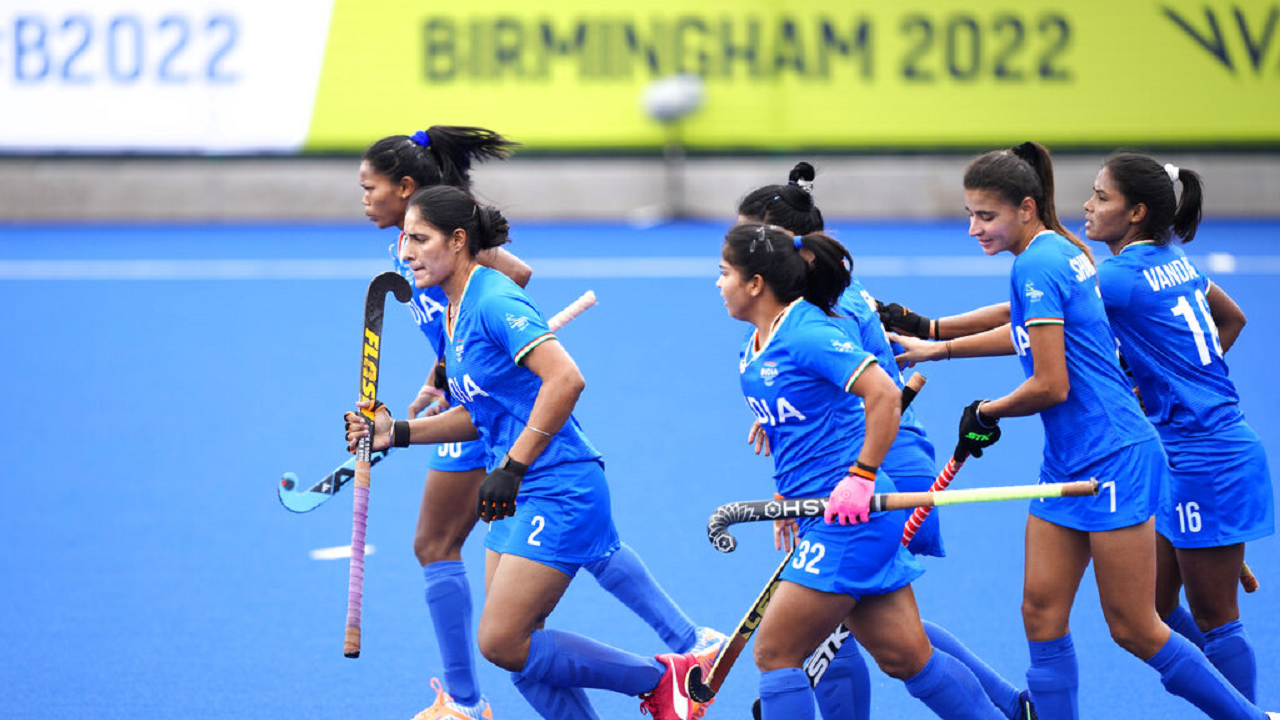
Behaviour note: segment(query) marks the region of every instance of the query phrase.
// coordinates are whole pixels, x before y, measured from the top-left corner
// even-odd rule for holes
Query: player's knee
[[[880,648],[873,656],[880,670],[890,677],[904,681],[914,676],[920,672],[928,661],[929,653],[927,652],[922,655],[913,648],[899,647]]]
[[[414,540],[414,552],[421,566],[425,566],[436,562],[461,559],[461,550],[466,538],[466,533],[441,532],[441,528],[437,527],[432,531],[425,531],[420,529],[416,532]]]
[[[754,645],[753,655],[756,666],[762,673],[780,669],[800,667],[804,659],[794,652],[789,652],[778,643],[772,642],[767,638],[757,635]]]
[[[1202,604],[1191,608],[1193,618],[1198,628],[1203,632],[1208,632],[1240,618],[1238,606],[1233,602],[1223,602],[1215,604]]]
[[[1024,627],[1027,637],[1033,639],[1050,639],[1060,637],[1066,634],[1068,626],[1069,606],[1063,611],[1059,603],[1049,596],[1036,593],[1025,592],[1021,609]]]
[[[518,672],[522,670],[527,658],[527,643],[521,643],[499,629],[489,628],[482,625],[478,631],[477,646],[482,656],[491,663],[507,671]]]

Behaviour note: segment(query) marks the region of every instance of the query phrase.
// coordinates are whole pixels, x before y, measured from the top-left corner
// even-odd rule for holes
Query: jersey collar
[[[478,263],[471,270],[468,276],[467,281],[456,305],[457,311],[452,313],[449,311],[455,306],[451,301],[446,308],[446,319],[445,328],[447,337],[452,341],[456,323],[461,311],[461,306],[466,297],[472,283],[481,267]]]
[[[766,350],[791,312],[803,300],[803,296],[789,303],[778,315],[771,324],[769,336],[761,346],[759,342],[759,333],[758,329],[752,333],[748,347],[748,364]]]

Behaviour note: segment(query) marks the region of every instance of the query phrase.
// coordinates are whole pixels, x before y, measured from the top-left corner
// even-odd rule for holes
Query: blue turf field
[[[345,458],[339,415],[355,400],[363,294],[369,277],[388,266],[382,254],[394,236],[354,226],[55,227],[0,226],[0,377],[11,409],[2,445],[11,460],[0,510],[0,575],[8,620],[0,628],[0,717],[25,719],[408,718],[433,700],[427,681],[440,667],[411,542],[425,468],[422,451],[403,451],[374,470],[361,659],[342,658],[348,564],[310,559],[309,551],[350,541],[350,494],[307,516],[291,516],[276,503],[275,483],[284,470],[315,479]],[[704,540],[707,515],[721,502],[770,496],[769,462],[751,456],[744,441],[751,417],[738,392],[735,355],[746,327],[726,316],[714,285],[721,225],[681,224],[640,230],[618,225],[518,226],[512,248],[536,269],[530,292],[549,315],[590,287],[601,303],[559,334],[589,380],[577,415],[607,459],[618,529],[695,620],[727,630],[736,623],[777,561],[766,526],[741,528],[739,552],[721,556]],[[949,559],[924,561],[928,572],[915,586],[923,615],[947,627],[1020,687],[1028,656],[1019,619],[1024,502],[944,510]],[[1006,299],[1008,257],[985,258],[956,222],[837,225],[870,292],[934,316]],[[1189,251],[1246,310],[1251,322],[1229,358],[1248,418],[1280,464],[1280,383],[1271,372],[1280,317],[1273,289],[1280,278],[1280,223],[1208,222]],[[1111,644],[1088,575],[1073,615],[1084,717],[1197,717],[1191,706],[1164,693],[1155,672]],[[1007,392],[1022,378],[1015,358],[925,366],[930,383],[915,405],[941,448],[950,446],[960,409],[972,399]],[[1273,537],[1249,546],[1248,557],[1263,590],[1242,598],[1242,614],[1257,647],[1262,705],[1280,710],[1280,542]],[[656,637],[583,573],[549,622],[644,654],[664,651]],[[428,372],[429,350],[405,310],[390,308],[385,330],[381,396],[400,415]],[[1006,421],[1002,443],[960,473],[956,487],[1035,482],[1042,439],[1038,420]],[[758,677],[746,653],[709,716],[746,719]],[[932,717],[895,682],[873,670],[873,714],[884,719]],[[481,661],[482,682],[500,720],[534,716],[503,673]],[[634,699],[592,693],[604,718],[639,717]],[[465,552],[479,605],[482,548],[476,532]]]

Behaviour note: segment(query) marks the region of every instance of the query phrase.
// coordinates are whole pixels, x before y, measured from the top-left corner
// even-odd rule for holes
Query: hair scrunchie
[[[416,144],[424,148],[430,147],[431,143],[431,139],[426,131],[419,130],[412,134],[409,139]]]
[[[797,250],[801,249],[803,244],[804,236],[802,235],[794,235],[793,238],[794,245]]]
[[[1163,167],[1172,182],[1175,183],[1179,180],[1180,169],[1175,165],[1171,163],[1166,163]]]

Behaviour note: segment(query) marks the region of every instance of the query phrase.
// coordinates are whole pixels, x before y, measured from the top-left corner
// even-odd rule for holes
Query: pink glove
[[[856,524],[869,520],[870,501],[875,492],[874,474],[855,466],[837,486],[830,495],[824,517],[825,521],[829,524],[839,519],[840,524]]]

